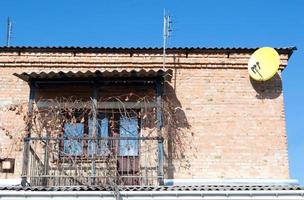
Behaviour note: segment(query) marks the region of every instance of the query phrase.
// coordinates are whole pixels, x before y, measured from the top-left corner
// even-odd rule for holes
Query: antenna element
[[[166,62],[166,50],[168,43],[168,39],[170,36],[170,32],[172,31],[171,29],[171,25],[172,21],[171,20],[171,16],[166,14],[166,12],[164,9],[164,14],[163,31],[163,68],[165,68]]]
[[[6,46],[9,47],[10,45],[12,33],[12,22],[10,18],[11,17],[8,17],[7,24],[7,31]]]

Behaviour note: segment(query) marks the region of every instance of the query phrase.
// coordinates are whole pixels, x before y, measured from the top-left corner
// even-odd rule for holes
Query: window
[[[137,138],[138,136],[138,120],[137,118],[133,118],[121,117],[120,120],[120,125],[119,130],[121,138],[122,137],[132,137]],[[132,140],[120,140],[119,145],[119,155],[122,156],[138,156],[138,140]]]
[[[93,141],[94,140],[89,140],[88,145],[88,152],[91,156],[94,152],[94,142],[96,142],[96,154],[99,155],[105,155],[109,153],[108,146],[108,140],[104,139],[100,139]],[[102,118],[104,119],[97,119],[96,124],[96,137],[98,138],[103,137],[101,138],[108,137],[109,130],[108,129],[108,119],[106,118]],[[89,121],[89,137],[93,137],[93,121],[91,118]]]
[[[87,118],[81,124],[79,120],[77,123],[64,123],[64,139],[63,150],[65,155],[79,156],[84,154],[93,155],[95,146],[95,151],[96,155],[103,156],[107,155],[117,147],[118,151],[117,154],[120,156],[138,156],[139,146],[138,135],[139,125],[137,117],[123,117],[119,114],[111,115],[105,111],[99,113],[97,117],[96,124],[96,135],[97,139],[82,140],[86,136],[90,138],[93,137],[93,120]],[[130,137],[133,139],[124,139],[117,141],[112,141],[107,138],[119,135],[121,137]],[[109,125],[109,120],[111,117],[115,122],[113,126],[111,131]]]
[[[64,153],[68,155],[81,155],[83,152],[83,140],[82,140],[84,132],[84,124],[82,123],[75,123],[73,124],[69,123],[65,123],[64,126]]]

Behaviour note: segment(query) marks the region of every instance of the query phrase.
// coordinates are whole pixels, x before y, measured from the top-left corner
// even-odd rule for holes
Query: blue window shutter
[[[106,118],[102,119],[97,119],[96,128],[97,133],[97,137],[108,137],[108,119]],[[107,153],[108,149],[108,141],[106,140],[97,140],[96,150],[96,154],[99,155],[104,155]],[[91,119],[89,119],[89,137],[93,137],[93,120]],[[94,142],[95,141],[89,140],[88,149],[89,154],[93,154],[93,150]]]
[[[84,127],[83,123],[77,123],[73,124],[69,123],[65,123],[64,126],[64,139],[65,137],[64,144],[64,153],[68,155],[81,155],[83,152],[83,143],[82,139],[83,137]]]
[[[133,118],[121,117],[120,120],[120,129],[119,129],[121,138],[122,137],[138,137],[138,120],[137,118]],[[138,154],[138,140],[120,140],[119,145],[119,155],[122,156],[137,156]]]

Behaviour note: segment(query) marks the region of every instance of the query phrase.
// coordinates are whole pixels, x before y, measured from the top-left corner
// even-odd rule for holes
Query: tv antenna
[[[10,18],[11,17],[8,17],[7,22],[7,33],[6,42],[6,46],[9,47],[11,42],[12,34],[12,22]]]
[[[168,39],[170,36],[170,32],[172,31],[171,26],[172,22],[171,20],[171,16],[167,14],[165,10],[164,9],[164,14],[163,31],[163,68],[165,68],[166,62],[166,50],[168,43]]]

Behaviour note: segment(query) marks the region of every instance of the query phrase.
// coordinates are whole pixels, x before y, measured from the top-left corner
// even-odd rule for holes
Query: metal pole
[[[10,17],[8,17],[7,24],[7,36],[6,40],[7,38],[6,42],[6,46],[9,47],[10,45],[12,30],[12,23],[10,19]]]
[[[97,135],[96,133],[97,131],[96,127],[97,123],[97,88],[95,83],[93,84],[92,101],[92,130],[93,144],[92,161],[92,185],[96,184],[95,183],[96,173],[96,145],[97,139],[96,141]]]
[[[164,15],[163,30],[163,68],[165,68],[166,60],[166,51],[167,35],[167,17],[164,9]]]
[[[48,179],[47,175],[49,174],[49,148],[50,138],[49,140],[50,134],[48,130],[47,132],[47,138],[45,142],[44,155],[44,173],[45,177],[43,179],[43,185],[46,186],[48,185]]]
[[[35,87],[33,82],[30,82],[29,84],[30,90],[28,108],[28,117],[26,126],[26,134],[24,138],[24,144],[23,157],[23,161],[21,181],[21,185],[24,187],[28,184],[27,175],[28,177],[29,161],[29,152],[30,146],[29,142],[30,142],[29,138],[31,137],[32,121],[33,103],[34,103],[35,95]]]
[[[157,78],[156,83],[156,101],[157,105],[156,110],[156,116],[157,122],[156,127],[157,125],[158,144],[158,169],[157,173],[158,175],[158,179],[159,185],[163,185],[164,183],[164,174],[163,170],[164,162],[163,142],[162,129],[163,124],[162,123],[162,89],[161,91],[162,82],[161,78]]]
[[[164,9],[164,14],[163,31],[163,67],[165,70],[166,60],[166,51],[168,39],[170,35],[171,30],[172,31],[170,26],[171,24],[171,20],[169,15],[166,15],[166,11]]]

